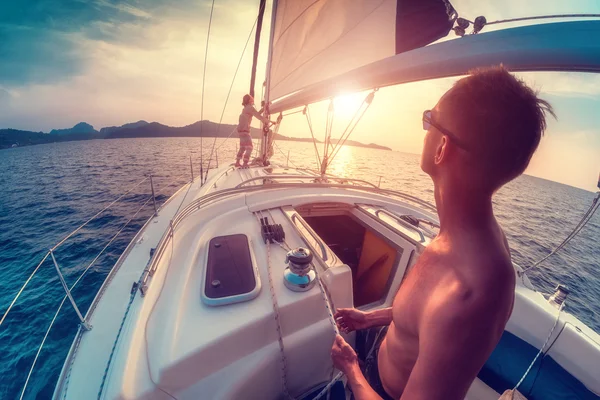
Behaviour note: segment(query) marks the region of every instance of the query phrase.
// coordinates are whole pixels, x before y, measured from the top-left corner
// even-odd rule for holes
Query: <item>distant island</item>
[[[236,129],[236,125],[226,124],[220,124],[206,120],[197,122],[183,127],[172,127],[155,122],[149,123],[143,120],[118,126],[105,127],[95,131],[93,126],[85,122],[80,122],[71,128],[63,129],[53,129],[49,133],[18,130],[14,129],[0,129],[0,149],[41,144],[47,143],[99,139],[134,138],[161,137],[217,137],[226,138]],[[386,150],[391,150],[391,148],[372,143],[366,144],[351,140],[346,140],[345,145]],[[311,142],[312,138],[296,138],[277,134],[275,140]],[[253,138],[260,138],[260,129],[251,128],[251,134]],[[237,136],[234,132],[233,137]]]

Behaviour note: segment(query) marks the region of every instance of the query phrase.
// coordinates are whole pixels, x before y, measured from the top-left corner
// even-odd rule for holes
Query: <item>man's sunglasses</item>
[[[469,151],[468,146],[465,146],[463,142],[454,134],[448,130],[442,127],[437,123],[433,120],[431,110],[425,110],[423,113],[423,119],[422,117],[423,125],[423,129],[428,132],[431,126],[434,127],[443,134],[447,136],[456,146],[466,151]]]

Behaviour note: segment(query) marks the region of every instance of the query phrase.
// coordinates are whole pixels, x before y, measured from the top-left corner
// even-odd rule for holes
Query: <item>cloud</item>
[[[593,73],[569,73],[565,72],[543,73],[523,73],[519,74],[529,83],[536,88],[542,93],[558,96],[569,97],[574,97],[597,98],[600,94],[600,75]]]
[[[32,54],[26,66],[19,62],[11,72],[13,79],[7,83],[0,65],[0,85],[11,91],[20,93],[20,97],[7,98],[8,106],[0,107],[0,128],[7,127],[45,131],[72,126],[79,121],[85,121],[97,127],[116,125],[142,119],[180,126],[200,120],[202,72],[210,2],[191,1],[189,7],[184,0],[173,5],[168,1],[148,3],[130,3],[147,15],[131,19],[127,15],[127,22],[116,22],[112,19],[97,19],[76,31],[62,32],[54,30],[45,31],[73,43],[57,46],[47,45],[46,55],[59,54],[63,59],[48,63],[36,62],[36,56]],[[218,120],[243,47],[256,17],[258,3],[230,0],[217,2],[215,6],[208,59],[204,114],[205,119]],[[239,112],[239,97],[248,90],[252,50],[252,40],[246,51],[225,116],[227,122],[235,121]],[[266,58],[266,46],[262,45],[256,87],[260,91]],[[141,14],[137,10],[128,14]]]
[[[0,83],[7,87],[21,85],[36,82],[50,82],[66,76],[71,76],[77,74],[85,64],[86,55],[78,50],[78,42],[76,34],[23,27],[14,27],[0,26],[0,56],[3,60],[0,64]]]
[[[0,8],[0,83],[6,87],[48,83],[64,81],[85,73],[93,61],[95,42],[115,43],[130,48],[159,49],[168,41],[184,37],[195,28],[202,27],[208,16],[207,10],[210,6],[209,1],[178,0],[118,1],[104,0],[29,0],[25,1],[1,1]],[[162,35],[158,35],[152,27],[172,23],[169,31],[159,30]]]

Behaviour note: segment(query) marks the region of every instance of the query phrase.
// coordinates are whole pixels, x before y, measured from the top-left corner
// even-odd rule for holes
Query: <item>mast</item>
[[[259,50],[260,40],[262,25],[266,3],[266,0],[260,0],[259,6],[259,10],[255,35],[254,49],[251,76],[250,88],[249,92],[250,96],[255,97],[255,83],[257,62]]]
[[[277,10],[277,0],[273,0],[271,14],[271,22],[269,40],[268,58],[267,60],[265,78],[265,88],[264,109],[263,114],[265,118],[269,119],[270,113],[269,106],[270,108],[270,75],[273,47],[275,25]],[[268,127],[261,123],[262,132],[260,150],[260,158],[265,160],[267,151],[268,139]]]

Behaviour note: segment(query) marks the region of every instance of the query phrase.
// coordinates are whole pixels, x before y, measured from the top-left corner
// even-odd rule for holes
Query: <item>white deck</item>
[[[71,365],[68,361],[55,397],[71,399],[97,398],[104,379],[102,398],[195,399],[275,399],[281,394],[280,353],[268,278],[267,248],[260,234],[260,224],[253,212],[270,209],[265,215],[283,225],[289,247],[307,246],[319,249],[296,228],[286,212],[304,204],[325,203],[367,204],[384,207],[393,212],[435,218],[415,206],[378,193],[347,187],[290,186],[264,185],[262,179],[248,183],[248,190],[239,190],[188,211],[188,215],[175,228],[174,235],[157,259],[157,269],[149,281],[145,296],[135,295],[105,378],[105,370],[129,301],[133,282],[138,281],[150,259],[150,249],[157,246],[178,209],[183,210],[190,204],[208,194],[231,188],[251,178],[298,174],[312,176],[310,172],[293,170],[254,168],[243,170],[224,167],[210,173],[208,182],[201,188],[198,181],[181,189],[139,233],[103,292],[90,318],[93,330],[83,333]],[[329,356],[334,333],[328,318],[323,298],[318,286],[305,293],[292,292],[285,287],[282,280],[286,250],[270,244],[270,260],[276,297],[279,304],[288,370],[288,389],[296,397],[313,386],[330,380],[331,364]],[[240,233],[248,235],[258,268],[263,289],[254,300],[215,308],[201,301],[201,288],[204,277],[208,242],[214,237]],[[564,313],[554,335],[560,335],[565,322],[570,323],[551,350],[553,358],[595,392],[600,392],[600,371],[595,367],[600,359],[600,337],[569,314]],[[541,295],[521,285],[517,290],[515,309],[507,329],[536,347],[541,346],[554,322],[556,311]],[[315,261],[335,307],[352,307],[352,270],[331,256],[328,262]],[[370,307],[389,305],[408,267],[413,264],[422,247],[409,235],[378,225],[380,232],[393,243],[413,251],[404,251],[384,302]],[[497,395],[478,380],[468,396],[474,399],[490,399]],[[377,223],[367,213],[356,216],[367,225]]]

